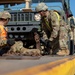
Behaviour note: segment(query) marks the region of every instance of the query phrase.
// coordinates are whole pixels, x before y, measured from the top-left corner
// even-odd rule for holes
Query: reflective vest
[[[49,20],[48,22],[46,18],[44,18],[44,20],[47,26],[47,29],[51,31],[52,30],[49,24]],[[60,21],[60,16],[55,10],[54,12],[57,16],[59,21]]]
[[[7,31],[3,25],[0,25],[0,39],[6,40],[7,38]]]

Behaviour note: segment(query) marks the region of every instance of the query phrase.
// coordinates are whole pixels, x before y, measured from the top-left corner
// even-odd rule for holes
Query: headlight
[[[39,14],[35,14],[34,18],[36,21],[40,21],[41,19],[41,15]]]

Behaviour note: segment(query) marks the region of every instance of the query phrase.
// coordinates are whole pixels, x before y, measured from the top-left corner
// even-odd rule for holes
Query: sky
[[[75,18],[75,0],[70,0],[70,8]],[[25,7],[24,5],[20,5],[20,6]],[[1,6],[0,6],[0,8],[3,7]],[[14,7],[13,6],[13,8],[14,8]],[[0,10],[1,10],[1,9],[0,9]]]
[[[70,8],[75,18],[75,0],[70,0]],[[24,8],[24,5],[23,6]]]
[[[75,18],[75,0],[70,0],[70,8]]]

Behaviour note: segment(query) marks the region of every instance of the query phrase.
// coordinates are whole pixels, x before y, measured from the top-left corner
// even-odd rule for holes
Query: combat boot
[[[60,50],[55,54],[60,55],[65,55],[65,51],[64,50]]]
[[[69,55],[70,51],[69,53],[69,50],[58,50],[60,51],[55,54],[60,55]]]
[[[70,53],[71,52],[67,49],[68,50],[64,50],[66,51],[66,55],[69,55]]]

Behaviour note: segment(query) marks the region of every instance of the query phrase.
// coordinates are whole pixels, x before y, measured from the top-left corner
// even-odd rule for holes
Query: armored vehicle
[[[15,2],[13,6],[13,2],[9,1],[11,2],[8,1],[2,4],[4,4],[4,10],[9,11],[11,15],[11,19],[7,26],[8,28],[8,38],[13,39],[15,39],[15,41],[21,40],[22,42],[23,40],[24,46],[29,47],[29,45],[33,44],[34,46],[35,42],[35,39],[34,41],[35,38],[34,39],[35,36],[35,32],[40,33],[41,31],[41,26],[40,21],[41,23],[40,18],[41,17],[37,14],[36,13],[33,9],[32,7],[31,9],[31,3],[32,5],[31,1],[32,2],[31,0],[25,0],[25,3],[26,7],[25,8],[21,8],[21,9],[16,6],[18,5],[16,5],[14,10],[12,7],[14,7],[15,4],[19,4],[18,3],[18,1]],[[36,19],[37,16],[39,16],[39,19]],[[24,5],[24,1],[22,1],[23,3]],[[10,8],[9,6],[10,4]]]
[[[0,57],[0,61],[1,59],[0,64],[1,64],[0,67],[1,71],[0,69],[0,74],[3,75],[75,75],[75,55],[65,56],[59,56],[53,55],[55,56],[50,55],[52,56],[48,55],[50,56],[33,57],[20,56],[16,57],[18,56],[10,56]],[[27,39],[31,39],[31,37],[30,33],[32,34],[37,31],[39,34],[41,31],[41,26],[40,21],[35,21],[34,19],[34,15],[37,13],[34,11],[30,12],[28,8],[27,12],[25,12],[26,10],[25,11],[23,10],[24,11],[16,10],[14,11],[9,9],[8,6],[9,4],[12,5],[12,8],[14,4],[18,4],[25,3],[23,2],[28,0],[0,0],[0,5],[4,5],[6,7],[5,10],[7,10],[11,13],[12,17],[8,25],[9,30],[8,33],[9,38],[17,40],[21,40],[26,41]],[[66,15],[66,11],[68,14],[68,15],[73,17],[69,12],[69,8],[70,10],[69,6],[65,7],[67,6],[65,5],[69,5],[69,0],[32,0],[32,3],[36,3],[35,4],[41,1],[49,4],[50,5],[49,3],[52,2],[54,3],[58,2],[56,3],[60,2],[63,7],[62,11],[58,10],[58,7],[57,9],[62,15],[66,22],[69,23],[69,22],[73,25],[74,25],[74,21],[72,17],[71,20],[68,22]],[[72,54],[74,53],[73,48],[73,43],[70,48],[72,49]],[[55,6],[53,5],[51,6],[56,7],[58,6],[60,9],[59,5],[61,5],[59,4]],[[27,38],[29,33],[30,37],[28,38]],[[13,59],[19,59],[17,60],[11,60]],[[27,1],[27,5],[29,4]],[[30,15],[31,17],[29,20]],[[33,31],[31,30],[36,29]],[[65,9],[66,7],[68,9]],[[70,42],[69,45],[70,47]],[[8,70],[7,68],[8,65]],[[39,29],[40,27],[40,31]],[[53,8],[52,9],[53,11]],[[25,17],[26,16],[28,17]],[[8,61],[9,60],[11,61]]]
[[[70,5],[69,7],[70,0],[24,0],[26,1],[22,0],[17,1],[19,0],[12,1],[8,0],[6,1],[1,1],[0,4],[3,4],[4,6],[4,10],[8,10],[11,14],[11,16],[12,16],[10,21],[7,26],[8,28],[8,38],[15,39],[15,40],[19,40],[23,41],[25,47],[30,47],[28,46],[32,44],[35,45],[36,43],[34,39],[36,38],[34,38],[35,36],[35,32],[37,32],[41,37],[41,30],[42,32],[41,26],[41,22],[40,15],[35,12],[34,7],[33,9],[31,5],[41,2],[43,2],[47,3],[48,7],[49,5],[49,10],[57,10],[61,15],[65,21],[67,23],[69,23],[68,24],[71,28],[71,24],[72,26],[74,25],[74,21],[72,17],[68,22],[68,19],[68,18],[73,16],[72,12],[71,14]],[[14,6],[16,4],[21,4],[23,3],[24,5],[24,2],[26,7],[25,8],[21,8],[20,10],[19,6],[17,10],[12,10],[10,7],[12,6]],[[70,38],[68,44],[69,46],[70,51],[71,49],[71,54],[75,53],[74,52],[74,43],[73,45],[74,39],[73,41],[74,37],[70,42]],[[55,4],[55,5],[51,3],[59,3],[59,5]],[[11,6],[9,7],[9,4]],[[13,7],[14,8],[17,6]],[[52,4],[49,4],[50,3]],[[53,6],[50,6],[51,5]],[[37,17],[39,18],[36,18]]]

